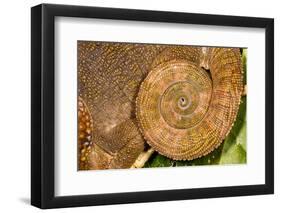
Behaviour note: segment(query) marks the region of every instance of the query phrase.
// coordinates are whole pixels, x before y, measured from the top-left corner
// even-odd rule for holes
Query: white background
[[[0,189],[0,208],[1,212],[11,212],[15,211],[26,212],[38,212],[39,210],[28,205],[29,201],[30,192],[30,7],[42,2],[38,1],[3,1],[1,5],[1,27],[0,52],[1,66],[0,89],[1,92],[0,127],[2,135],[0,160],[1,164]],[[281,146],[279,142],[281,138],[280,129],[280,110],[276,110],[275,113],[275,163],[275,181],[275,195],[228,198],[152,203],[80,208],[51,210],[53,212],[91,212],[95,211],[104,212],[137,212],[157,211],[168,212],[172,211],[207,212],[235,212],[239,211],[252,212],[256,211],[267,212],[274,212],[281,207],[281,171],[280,167],[281,157],[280,150]],[[159,1],[147,1],[143,0],[139,1],[92,1],[87,1],[83,0],[77,1],[72,0],[66,1],[44,1],[48,3],[76,4],[115,7],[121,7],[145,9],[164,10],[233,15],[256,16],[275,17],[275,58],[278,59],[281,54],[281,48],[280,44],[281,30],[280,19],[281,21],[280,7],[277,1],[269,1],[258,2],[239,0],[231,1],[220,1],[216,0],[210,1],[202,1],[198,0],[191,3],[187,1],[167,1],[163,0]],[[275,109],[281,109],[281,103],[280,94],[281,86],[281,74],[277,71],[281,69],[280,61],[276,60],[275,65]]]
[[[264,161],[264,156],[265,120],[265,69],[265,30],[261,29],[230,27],[207,26],[175,24],[104,20],[57,17],[55,24],[55,39],[56,107],[55,160],[56,170],[55,195],[59,196],[72,195],[142,191],[193,188],[261,184],[265,184]],[[148,169],[131,170],[97,171],[77,172],[77,78],[77,40],[116,41],[123,42],[180,44],[213,46],[218,45],[225,46],[248,47],[247,68],[247,159],[247,164],[226,166],[206,166]],[[120,180],[117,185],[113,180]]]

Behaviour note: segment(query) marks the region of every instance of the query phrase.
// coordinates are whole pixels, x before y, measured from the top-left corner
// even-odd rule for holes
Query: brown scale
[[[156,57],[154,63],[155,65],[142,83],[138,95],[136,107],[137,119],[143,134],[147,142],[158,152],[170,158],[177,160],[190,160],[201,157],[209,153],[219,146],[231,129],[235,120],[239,108],[240,100],[243,89],[241,56],[238,48],[210,48],[176,47],[167,49]]]
[[[145,146],[143,137],[155,150],[168,157],[181,160],[188,160],[200,157],[210,152],[220,144],[230,130],[238,110],[242,88],[242,70],[239,49],[217,48],[207,48],[183,46],[96,42],[78,41],[78,94],[84,101],[93,117],[92,140],[91,151],[88,158],[87,169],[128,168],[133,164],[139,154],[143,151]]]
[[[90,162],[87,163],[87,169],[94,169],[123,168],[130,168],[138,156],[144,149],[145,143],[136,123],[135,114],[135,100],[141,83],[149,71],[154,58],[164,50],[164,46],[156,45],[128,44],[96,42],[78,41],[78,94],[85,102],[93,118],[93,144],[91,148]]]
[[[136,159],[139,155],[144,149],[144,141],[141,135],[138,130],[137,126],[132,119],[131,119],[124,122],[111,130],[110,134],[109,139],[105,139],[100,136],[95,135],[93,139],[94,143],[92,147],[92,151],[89,156],[88,167],[90,169],[107,169],[126,168],[130,168]]]

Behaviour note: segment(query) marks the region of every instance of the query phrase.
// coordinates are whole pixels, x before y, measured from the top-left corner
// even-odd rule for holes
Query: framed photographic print
[[[123,9],[42,4],[31,8],[32,74],[32,109],[31,204],[41,208],[51,208],[145,202],[267,194],[274,193],[274,19],[261,18]]]

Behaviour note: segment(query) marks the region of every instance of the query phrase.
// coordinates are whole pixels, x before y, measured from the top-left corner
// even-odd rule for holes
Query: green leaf
[[[143,166],[147,168],[158,167],[169,167],[173,166],[173,160],[170,159],[162,155],[155,153],[151,156],[151,157],[149,161],[147,161],[145,165]]]
[[[227,136],[223,145],[222,153],[221,155],[220,164],[231,164],[246,163],[246,97],[241,98],[241,102],[238,114],[236,120],[232,129],[228,136]]]

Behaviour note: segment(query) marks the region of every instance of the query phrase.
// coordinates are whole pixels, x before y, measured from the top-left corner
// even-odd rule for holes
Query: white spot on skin
[[[202,47],[202,53],[205,54],[207,52],[207,48],[206,47]]]

